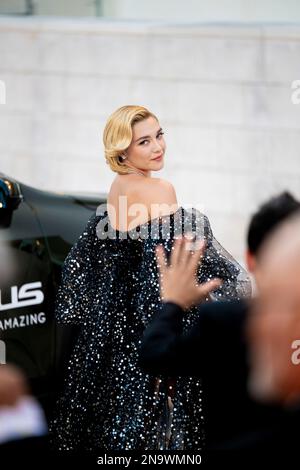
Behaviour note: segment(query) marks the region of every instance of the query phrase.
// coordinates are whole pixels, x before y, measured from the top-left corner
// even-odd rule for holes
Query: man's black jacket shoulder
[[[183,310],[174,303],[165,303],[145,331],[140,351],[140,364],[145,371],[153,375],[182,376],[197,376],[201,378],[203,391],[202,397],[208,449],[252,449],[272,447],[277,435],[282,439],[286,433],[281,431],[286,427],[286,414],[276,406],[261,404],[252,399],[248,392],[248,377],[249,373],[248,362],[246,329],[249,306],[246,301],[206,303],[197,310],[198,319],[190,332],[182,335],[182,324]]]
[[[247,314],[248,306],[245,301],[235,301],[233,302],[217,302],[204,304],[198,311],[196,323],[188,334],[182,335],[182,320],[184,313],[180,307],[173,303],[162,304],[161,310],[157,313],[152,322],[145,331],[140,353],[140,365],[151,373],[173,375],[198,375],[203,376],[207,367],[221,370],[222,362],[233,360],[237,363],[240,355],[244,367],[245,351],[245,321]]]

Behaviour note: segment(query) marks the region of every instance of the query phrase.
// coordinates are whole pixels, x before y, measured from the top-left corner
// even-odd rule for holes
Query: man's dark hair
[[[249,250],[252,254],[257,255],[266,239],[277,226],[295,212],[300,210],[300,202],[295,199],[289,192],[284,192],[279,195],[271,199],[262,205],[256,213],[252,216],[248,231],[247,241]]]

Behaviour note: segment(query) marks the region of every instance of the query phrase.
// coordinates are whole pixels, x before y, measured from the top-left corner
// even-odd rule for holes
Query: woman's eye
[[[138,144],[140,145],[144,145],[149,143],[149,141],[150,140],[146,139],[142,141]],[[164,133],[165,132],[162,132],[158,133],[156,138],[160,139]]]

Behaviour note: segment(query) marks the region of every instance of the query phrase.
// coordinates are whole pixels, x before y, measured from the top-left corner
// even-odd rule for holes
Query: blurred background
[[[300,104],[294,99],[300,74],[300,1],[293,0],[117,0],[0,0],[0,77],[2,92],[0,103],[0,171],[37,188],[63,192],[107,192],[114,176],[104,161],[102,133],[107,118],[117,107],[127,104],[139,104],[147,107],[158,116],[163,127],[168,147],[164,168],[159,175],[175,184],[180,205],[196,205],[209,216],[216,237],[239,260],[243,259],[244,233],[250,215],[262,201],[286,188],[300,198]]]

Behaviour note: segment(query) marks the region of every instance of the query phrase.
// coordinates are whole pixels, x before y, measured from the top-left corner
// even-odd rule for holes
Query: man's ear
[[[256,269],[256,259],[255,255],[248,250],[246,252],[246,258],[247,268],[249,272],[254,273]]]

